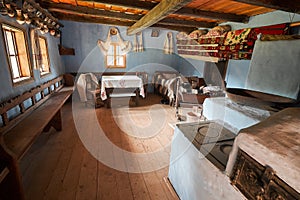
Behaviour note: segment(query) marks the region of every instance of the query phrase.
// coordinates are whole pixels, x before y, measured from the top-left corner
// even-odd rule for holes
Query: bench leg
[[[61,131],[62,129],[62,125],[61,112],[61,108],[54,116],[48,124],[44,129],[44,132],[48,132],[49,131],[51,127],[55,128],[56,131]]]
[[[18,161],[5,150],[6,148],[3,147],[3,144],[1,144],[0,149],[0,158],[1,164],[5,164],[7,167],[9,171],[0,184],[0,199],[22,200],[26,199],[25,198],[23,187],[22,183],[20,169],[19,171]]]

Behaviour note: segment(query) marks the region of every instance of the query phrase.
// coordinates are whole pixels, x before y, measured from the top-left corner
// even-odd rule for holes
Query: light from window
[[[49,59],[48,52],[47,43],[46,39],[40,36],[39,37],[40,53],[41,57],[40,64],[40,72],[42,75],[50,72]]]
[[[25,39],[24,32],[20,30],[6,25],[2,25],[5,40],[6,48],[7,53],[10,66],[11,75],[14,83],[20,82],[20,81],[28,79],[32,77],[32,73],[30,67],[28,58],[28,54]]]
[[[121,48],[119,44],[115,43],[111,43],[107,54],[106,57],[106,66],[109,68],[125,68],[126,66],[126,54],[122,54]]]

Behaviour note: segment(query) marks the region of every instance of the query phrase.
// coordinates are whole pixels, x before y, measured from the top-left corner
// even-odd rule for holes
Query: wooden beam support
[[[162,0],[161,2],[152,9],[136,23],[127,29],[127,33],[128,35],[132,35],[139,32],[152,25],[156,23],[167,16],[167,15],[176,11],[187,4],[191,2],[193,0]]]
[[[259,6],[274,9],[281,10],[289,12],[296,13],[300,14],[300,5],[299,0],[261,0],[232,0],[234,1],[249,4],[257,6]]]

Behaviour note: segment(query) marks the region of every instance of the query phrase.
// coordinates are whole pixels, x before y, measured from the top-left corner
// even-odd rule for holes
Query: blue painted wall
[[[231,25],[232,29],[236,30],[244,28],[250,28],[277,24],[286,23],[295,22],[300,21],[300,15],[281,11],[276,11],[272,12],[256,16],[250,18],[250,20],[247,24],[239,23],[223,23]],[[248,72],[249,71],[250,61],[240,60],[231,60],[228,64],[227,72],[226,76],[227,88],[244,88]],[[300,29],[298,32],[299,33]]]
[[[67,72],[86,72],[121,71],[125,72],[130,71],[144,71],[149,73],[150,75],[157,70],[164,71],[176,70],[185,75],[197,75],[202,76],[204,63],[203,61],[196,61],[184,59],[176,54],[177,51],[175,43],[175,39],[177,32],[173,31],[175,53],[171,55],[165,54],[163,52],[164,41],[165,41],[168,30],[160,30],[159,37],[151,37],[152,28],[149,28],[143,31],[144,52],[129,52],[126,59],[127,63],[127,67],[124,69],[106,69],[104,61],[104,57],[97,44],[98,39],[105,41],[109,30],[110,26],[97,24],[62,21],[65,27],[63,28],[62,39],[63,46],[75,49],[75,56],[63,56]],[[127,36],[126,31],[127,27],[118,26],[121,36],[124,40],[134,41],[134,36]]]
[[[32,88],[57,76],[64,73],[64,63],[59,54],[58,49],[59,39],[53,37],[48,34],[42,35],[47,38],[48,46],[50,61],[51,74],[46,76],[40,77],[40,74],[38,70],[33,70],[34,76],[34,81],[26,84],[14,87],[12,84],[11,76],[10,76],[8,60],[7,58],[2,30],[0,30],[1,34],[0,35],[0,86],[1,84],[0,91],[0,102],[18,95],[23,93],[23,92]],[[31,66],[33,65],[32,58],[31,43],[29,35],[29,26],[25,24],[20,26],[14,19],[0,15],[0,23],[6,23],[25,30],[26,36],[28,40],[29,53]]]

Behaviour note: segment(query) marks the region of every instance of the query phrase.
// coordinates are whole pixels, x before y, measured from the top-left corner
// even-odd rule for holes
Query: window
[[[39,67],[41,75],[42,75],[46,74],[50,72],[50,68],[49,61],[48,51],[46,38],[39,36],[38,39],[39,37],[40,54],[41,58],[40,62],[40,66]]]
[[[106,57],[106,66],[109,68],[125,68],[126,66],[126,54],[122,54],[121,48],[119,44],[117,43],[111,43],[107,54]]]
[[[2,28],[3,30],[6,47],[7,54],[13,83],[17,83],[26,80],[30,79],[32,76],[32,72],[30,66],[28,57],[28,53],[25,38],[24,31],[21,30],[7,25],[2,24]]]

